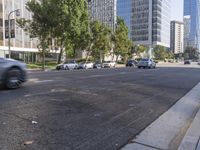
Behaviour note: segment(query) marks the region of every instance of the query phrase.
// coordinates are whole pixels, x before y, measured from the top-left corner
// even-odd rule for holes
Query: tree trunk
[[[43,47],[42,52],[42,70],[45,71],[45,49]]]
[[[76,49],[74,47],[74,61],[76,58]]]
[[[61,62],[61,60],[63,52],[63,42],[61,42],[61,46],[59,56],[57,63],[58,64],[62,63]]]
[[[116,62],[118,62],[119,55],[117,55],[116,58]]]

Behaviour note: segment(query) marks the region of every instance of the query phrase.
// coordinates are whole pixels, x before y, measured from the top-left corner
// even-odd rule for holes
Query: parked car
[[[78,69],[93,69],[93,67],[94,63],[90,62],[82,62],[84,63],[80,63],[78,67]]]
[[[151,69],[152,68],[156,68],[156,64],[153,60],[148,58],[143,58],[145,59],[141,59],[138,63],[137,65],[139,69],[140,68],[147,68]]]
[[[56,70],[71,70],[79,68],[78,67],[78,65],[75,60],[72,60],[64,62],[63,63],[56,66]]]
[[[128,60],[126,64],[126,67],[133,67],[137,66],[137,61],[135,60]]]
[[[187,64],[191,64],[191,61],[189,60],[185,60],[184,62],[185,66]]]
[[[93,68],[96,69],[101,69],[102,67],[102,66],[101,62],[98,61],[94,63]]]
[[[103,61],[102,67],[105,68],[114,68],[116,66],[116,62],[112,61],[105,61],[104,63]]]
[[[16,60],[3,58],[0,58],[0,84],[4,86],[3,87],[10,89],[15,89],[20,87],[22,83],[26,81],[26,64],[22,62]]]

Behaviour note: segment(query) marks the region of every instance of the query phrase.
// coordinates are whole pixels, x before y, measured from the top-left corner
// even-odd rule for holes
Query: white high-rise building
[[[173,52],[175,54],[179,54],[184,52],[184,24],[181,22],[175,21],[171,21],[171,31],[170,44],[170,48]]]
[[[37,42],[38,43],[36,39],[30,39],[29,35],[23,31],[20,27],[17,26],[16,21],[17,18],[23,18],[29,19],[31,18],[31,14],[25,9],[25,3],[29,0],[0,0],[0,47],[0,57],[8,57],[8,37],[6,37],[6,36],[8,29],[8,24],[5,22],[8,22],[8,16],[10,12],[16,10],[16,9],[20,9],[20,16],[18,17],[13,12],[10,18],[14,23],[15,24],[14,26],[12,22],[12,29],[15,33],[15,37],[13,38],[11,38],[11,54],[14,58],[19,59],[27,60],[30,59],[35,58],[35,53],[38,52],[37,46]]]
[[[95,20],[97,20],[103,23],[107,26],[111,28],[114,32],[116,21],[116,17],[117,19],[116,12],[116,4],[117,0],[88,0],[88,7],[89,11],[90,19],[94,21]]]
[[[122,17],[125,21],[126,22],[130,32],[130,36],[135,43],[137,44],[141,44],[152,47],[156,45],[160,45],[166,47],[170,47],[170,10],[171,12],[170,4],[170,0],[118,0],[117,5],[117,15]],[[127,7],[127,9],[124,8]]]

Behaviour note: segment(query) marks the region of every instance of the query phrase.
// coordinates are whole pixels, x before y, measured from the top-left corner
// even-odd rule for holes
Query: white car
[[[56,66],[56,70],[71,70],[79,68],[78,67],[78,65],[75,60],[70,60],[72,61],[67,61],[63,63]]]
[[[84,63],[80,63],[78,69],[93,69],[94,63],[90,62],[82,62]]]
[[[137,65],[139,69],[140,68],[147,68],[151,69],[152,68],[156,68],[156,64],[152,59],[148,58],[143,58],[145,59],[141,59],[138,63]]]
[[[105,61],[102,66],[104,67],[102,68],[114,68],[116,66],[116,62],[112,61]]]
[[[20,87],[22,83],[26,81],[26,64],[22,62],[16,60],[3,58],[0,58],[0,84],[4,86],[3,87],[10,89],[15,89]]]

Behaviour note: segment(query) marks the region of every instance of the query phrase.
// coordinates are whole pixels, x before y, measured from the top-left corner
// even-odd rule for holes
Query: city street
[[[180,67],[179,65],[170,67],[166,65],[163,67],[159,67],[155,69],[119,68],[109,69],[62,71],[50,71],[46,72],[36,71],[32,71],[28,73],[28,81],[20,89],[14,90],[0,90],[0,150],[117,150],[121,148],[137,135],[144,129],[172,106],[182,97],[196,85],[200,82],[200,70],[199,66],[195,68],[189,66]]]

